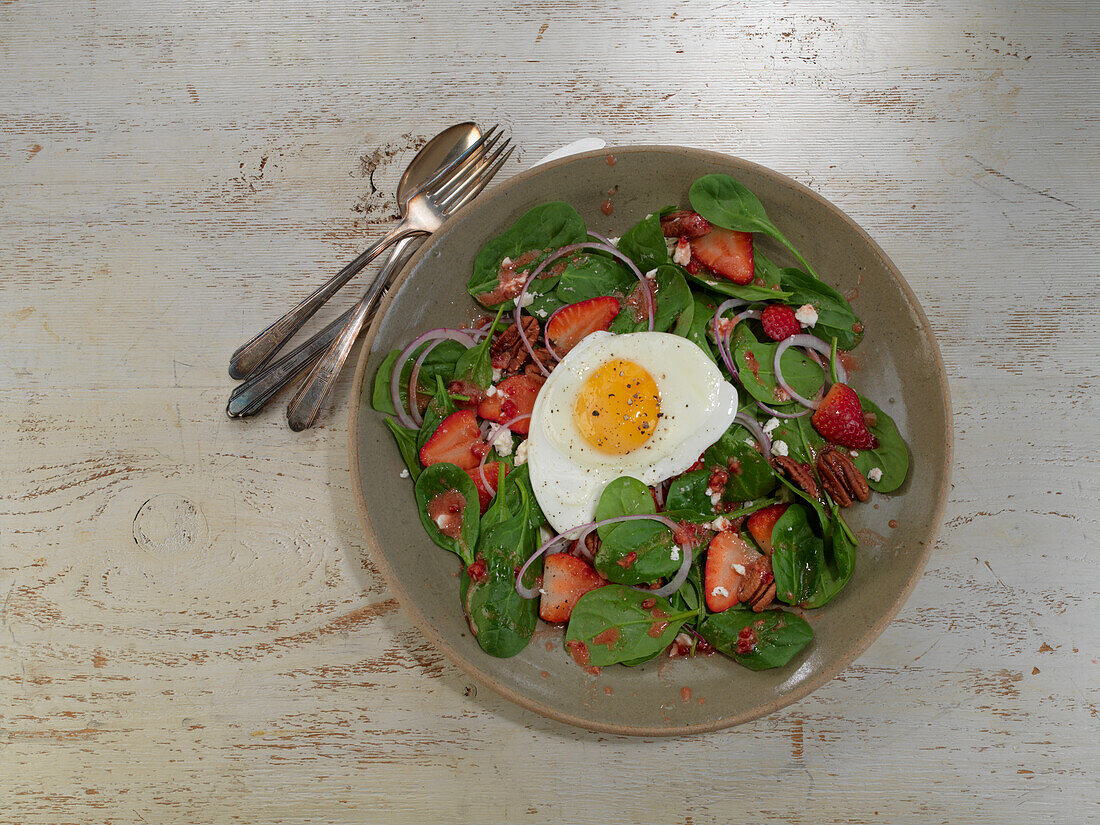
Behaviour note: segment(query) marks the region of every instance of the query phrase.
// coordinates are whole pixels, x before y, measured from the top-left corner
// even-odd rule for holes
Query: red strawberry
[[[705,596],[707,607],[711,612],[721,612],[739,603],[739,592],[745,573],[749,567],[762,557],[737,531],[727,530],[717,534],[711,541],[707,553],[704,574]]]
[[[774,504],[756,511],[747,518],[746,525],[748,530],[764,553],[770,557],[773,553],[772,535],[775,523],[787,509],[789,505],[785,504]]]
[[[549,622],[565,622],[569,620],[573,607],[583,594],[608,584],[585,559],[565,553],[549,554],[545,559],[543,571],[539,614],[542,619]]]
[[[441,462],[449,462],[467,470],[475,469],[486,448],[479,429],[475,413],[471,410],[461,410],[446,417],[420,450],[419,458],[422,464],[426,466]]]
[[[478,493],[480,509],[483,515],[494,497],[499,477],[499,468],[502,462],[491,462],[484,465],[485,482],[483,482],[477,467],[467,471],[474,483]],[[509,468],[504,464],[506,476]]]
[[[545,337],[559,357],[563,356],[586,336],[593,332],[608,329],[620,310],[620,300],[612,296],[601,296],[566,306],[554,314],[547,324]]]
[[[537,394],[541,386],[541,381],[524,374],[506,378],[496,385],[494,393],[485,397],[477,406],[477,414],[482,418],[499,423],[504,423],[520,415],[528,414],[532,411]],[[510,430],[525,436],[529,431],[530,419],[525,419],[511,425]]]
[[[752,233],[739,232],[716,227],[710,233],[691,241],[691,249],[694,257],[716,274],[741,285],[751,283],[755,275]]]
[[[760,319],[764,332],[774,341],[781,341],[793,335],[801,334],[801,326],[796,317],[795,311],[785,304],[773,304],[768,306],[762,311]]]
[[[873,449],[878,447],[879,441],[868,429],[861,404],[855,391],[845,384],[837,383],[832,386],[811,418],[813,426],[827,440],[852,449]]]

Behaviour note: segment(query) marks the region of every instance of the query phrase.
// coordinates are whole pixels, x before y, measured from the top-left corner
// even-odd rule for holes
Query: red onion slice
[[[426,341],[454,340],[468,347],[473,347],[476,343],[466,330],[443,328],[437,328],[424,333],[414,338],[398,356],[394,364],[390,380],[390,397],[399,423],[409,429],[418,429],[422,422],[417,410],[414,417],[410,417],[400,400],[400,377],[404,364],[415,350]],[[411,408],[415,409],[415,385],[409,385],[409,403]]]
[[[774,417],[782,419],[794,419],[803,417],[813,412],[809,407],[797,413],[787,413],[779,411],[768,406],[759,401],[755,401],[758,407]]]
[[[807,399],[796,392],[784,378],[781,369],[781,358],[784,352],[791,346],[796,346],[815,351],[826,356],[831,355],[831,346],[815,336],[804,334],[790,336],[779,343],[773,361],[773,368],[777,384],[795,400],[807,408],[816,409],[820,406],[820,400]],[[838,379],[840,376],[840,370],[838,370]]]
[[[759,423],[751,416],[746,413],[739,411],[735,416],[734,420],[742,425],[751,433],[758,443],[761,449],[761,454],[765,460],[770,462],[772,453],[771,450],[771,439]]]
[[[726,367],[730,372],[733,379],[737,380],[738,372],[730,348],[730,338],[734,329],[743,320],[760,318],[760,312],[755,310],[747,310],[735,315],[727,329],[719,326],[719,317],[717,312],[712,326],[716,336],[720,354]]]

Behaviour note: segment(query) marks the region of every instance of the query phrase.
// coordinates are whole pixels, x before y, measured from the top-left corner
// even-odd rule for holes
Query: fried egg
[[[588,335],[561,360],[539,392],[533,407],[527,453],[531,482],[536,497],[551,526],[560,532],[593,520],[598,498],[608,483],[621,476],[630,476],[651,485],[687,470],[731,425],[738,407],[737,390],[722,377],[717,367],[695,343],[674,334],[654,332],[621,334],[598,332]]]

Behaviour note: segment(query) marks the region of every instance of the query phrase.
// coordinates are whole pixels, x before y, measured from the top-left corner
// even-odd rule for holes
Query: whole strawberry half
[[[801,326],[798,321],[794,309],[784,304],[773,304],[766,307],[761,313],[760,319],[764,332],[774,341],[781,341],[793,335],[801,334]]]
[[[870,431],[866,424],[862,407],[856,392],[845,384],[836,383],[830,389],[811,418],[814,428],[829,441],[853,449],[873,449],[879,447],[879,441]]]

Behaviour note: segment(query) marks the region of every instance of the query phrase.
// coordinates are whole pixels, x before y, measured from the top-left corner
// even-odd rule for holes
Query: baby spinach
[[[660,213],[655,213],[647,216],[624,233],[617,244],[618,249],[633,261],[643,274],[659,266],[669,264],[670,260],[660,222]]]
[[[515,515],[486,529],[477,547],[477,556],[485,561],[485,574],[477,580],[471,578],[468,571],[464,571],[460,590],[467,618],[480,646],[489,654],[501,658],[513,657],[527,646],[537,624],[538,600],[522,598],[515,590],[516,571],[537,547],[537,532],[530,525],[530,499],[522,491]],[[526,572],[522,583],[531,588],[543,569],[540,558]]]
[[[692,610],[675,611],[667,598],[654,596],[619,584],[611,584],[586,593],[577,602],[572,612],[566,631],[566,642],[579,642],[587,647],[589,665],[602,666],[642,659],[666,648],[674,639],[686,619],[695,614]],[[653,607],[643,607],[649,600],[653,600]]]
[[[503,311],[501,306],[489,329],[489,333],[482,342],[468,349],[460,355],[455,364],[453,374],[453,379],[459,381],[468,381],[483,389],[487,389],[492,382],[493,372],[490,355],[490,349],[496,329]]]
[[[711,470],[704,467],[697,470],[687,472],[673,479],[669,486],[665,501],[666,510],[676,512],[681,518],[685,512],[695,517],[688,520],[697,521],[708,521],[714,518],[715,510],[708,491]]]
[[[743,387],[756,399],[766,404],[774,404],[784,394],[776,381],[774,371],[774,358],[779,344],[759,342],[745,324],[738,324],[731,345],[734,362],[738,369],[738,377]],[[783,354],[781,361],[783,375],[788,384],[805,397],[814,397],[824,384],[825,374],[821,367],[800,350],[790,346]]]
[[[655,317],[654,330],[658,332],[668,332],[679,320],[682,314],[691,310],[693,305],[692,295],[680,268],[672,265],[664,265],[657,268],[655,278]],[[613,321],[610,327],[611,332],[619,334],[648,330],[648,319],[644,317],[636,322],[629,309],[624,308]]]
[[[601,544],[594,561],[595,568],[607,579],[624,584],[640,584],[652,582],[661,577],[673,575],[681,565],[680,547],[674,545],[672,532],[660,522],[646,519],[604,525],[598,528]],[[639,480],[628,477],[621,477],[611,482],[605,489],[597,505],[595,516],[597,521],[627,515],[656,514],[656,505],[648,487]]]
[[[783,300],[789,298],[789,293],[769,285],[761,286],[754,283],[738,284],[726,279],[709,275],[703,272],[694,273],[687,273],[688,278],[714,292],[719,293],[724,296],[736,298],[752,302]]]
[[[716,303],[712,300],[697,293],[693,293],[693,303],[690,320],[686,329],[681,330],[678,325],[674,332],[692,341],[698,345],[712,362],[719,363],[708,337],[708,330],[716,308]]]
[[[721,613],[709,615],[699,626],[698,631],[711,645],[744,666],[756,671],[784,666],[813,639],[813,631],[809,624],[799,616],[782,610],[768,610],[757,614],[746,608],[732,608]],[[751,647],[745,654],[738,651],[739,645],[744,649]]]
[[[627,295],[638,281],[623,264],[611,257],[596,253],[584,252],[569,260],[561,273],[555,291],[555,297],[567,305],[596,297],[612,295]]]
[[[811,529],[805,508],[797,504],[792,504],[775,523],[772,533],[774,552],[771,558],[775,581],[777,598],[790,604],[799,604],[809,598],[814,591],[823,554],[822,540]]]
[[[731,468],[731,463],[739,472],[730,471],[730,476],[726,487],[725,500],[730,501],[746,501],[761,498],[772,492],[778,483],[775,473],[758,449],[754,437],[741,425],[735,422],[703,455],[707,467]]]
[[[551,202],[534,207],[522,216],[505,232],[489,241],[481,250],[475,259],[472,274],[467,285],[468,292],[476,298],[480,294],[492,291],[498,286],[501,264],[506,257],[514,261],[531,250],[539,250],[539,259],[563,246],[584,241],[587,236],[584,221],[572,206],[563,202]],[[509,300],[502,305],[507,309],[514,308],[514,301]]]
[[[805,330],[827,341],[835,337],[841,349],[850,350],[857,346],[863,334],[854,330],[862,328],[848,301],[834,288],[796,268],[783,268],[781,272],[781,286],[791,294],[785,301],[795,307],[807,304],[813,305],[818,314],[818,319],[813,328]]]
[[[782,291],[782,269],[763,254],[758,249],[754,249],[754,268],[755,278],[762,282],[767,287]],[[787,297],[785,292],[783,297]]]
[[[422,470],[419,460],[419,453],[417,445],[419,431],[406,428],[387,416],[384,421],[396,440],[399,451],[409,471],[411,477],[415,482]]]
[[[713,224],[731,230],[745,232],[759,232],[775,239],[785,246],[810,273],[814,270],[777,227],[768,217],[759,199],[746,187],[728,175],[720,174],[710,174],[697,179],[689,189],[689,198],[692,208]]]
[[[779,424],[771,433],[773,444],[777,441],[781,441],[787,445],[789,457],[804,463],[814,464],[818,450],[825,443],[825,439],[813,428],[809,415],[805,415],[795,419],[779,419]]]
[[[818,574],[812,594],[803,602],[806,608],[817,608],[826,604],[839,593],[848,582],[853,574],[856,560],[856,546],[839,513],[837,505],[832,504],[832,528],[824,544],[825,548],[824,556],[819,565]]]
[[[455,553],[468,565],[473,562],[480,524],[479,498],[473,481],[466,471],[454,464],[442,462],[428,466],[417,478],[414,491],[421,521],[431,540],[441,547]],[[455,489],[463,497],[465,504],[462,511],[460,535],[457,539],[444,535],[429,512],[429,505],[436,496]]]
[[[460,342],[445,340],[436,346],[425,359],[419,371],[417,385],[420,393],[431,393],[435,390],[437,376],[449,381],[453,375],[456,362],[467,349]],[[397,349],[388,354],[380,365],[375,377],[372,395],[372,406],[376,411],[389,414],[396,414],[390,399],[390,382],[394,365],[399,354]],[[402,367],[402,375],[399,383],[401,403],[408,407],[408,385],[414,363],[419,355],[428,344],[426,343],[413,352]]]
[[[868,428],[879,440],[879,446],[874,449],[859,450],[852,463],[866,476],[876,467],[882,470],[882,477],[878,482],[868,478],[868,483],[871,488],[882,493],[893,491],[903,483],[908,472],[909,460],[907,445],[900,435],[892,418],[867,398],[859,396],[864,412],[874,415],[875,423]]]

